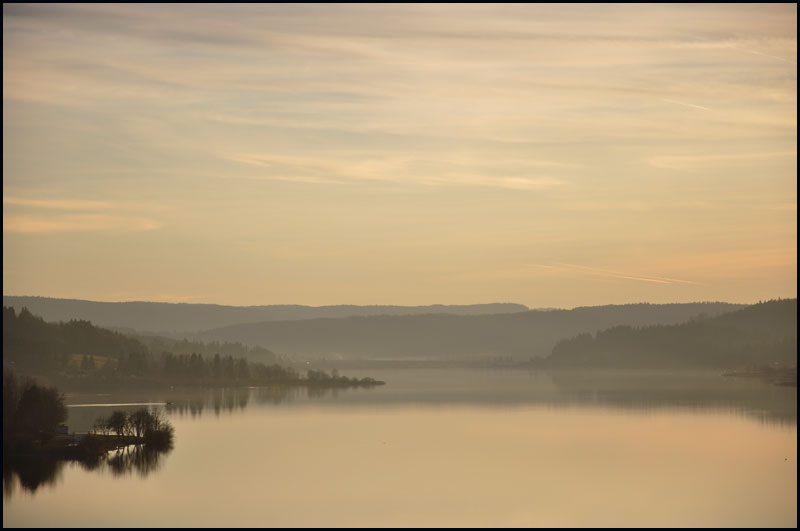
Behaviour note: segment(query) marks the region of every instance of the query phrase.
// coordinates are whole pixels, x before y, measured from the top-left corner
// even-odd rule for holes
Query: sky
[[[140,300],[241,305],[282,304],[461,304],[515,301],[533,308],[652,302],[726,301],[747,303],[797,295],[797,4],[469,4],[3,5],[3,294],[111,301]]]

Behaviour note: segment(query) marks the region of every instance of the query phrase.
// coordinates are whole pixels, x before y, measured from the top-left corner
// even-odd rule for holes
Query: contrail
[[[712,109],[698,105],[679,101],[668,99],[666,99],[662,98],[662,102],[663,101],[680,105],[709,111],[712,110]]]
[[[730,49],[743,52],[762,56],[794,64],[795,64],[796,66],[797,62],[786,58],[761,52],[754,50],[743,48],[730,44],[729,43],[726,47]],[[715,41],[712,39],[700,36],[694,36],[693,38],[702,42],[708,42],[712,43]]]
[[[752,50],[742,48],[734,47],[733,48],[744,52],[767,57],[790,63],[796,64],[797,63],[785,58]]]
[[[697,282],[686,280],[654,276],[645,276],[589,267],[572,264],[560,263],[556,263],[557,265],[553,266],[536,264],[540,267],[555,269],[561,268],[574,269],[579,269],[614,278],[618,278],[664,284],[681,283],[699,285],[703,285]]]

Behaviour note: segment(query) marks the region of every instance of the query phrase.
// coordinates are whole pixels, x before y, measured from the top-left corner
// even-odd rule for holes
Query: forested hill
[[[130,329],[141,332],[152,332],[182,338],[182,334],[243,323],[324,318],[340,318],[354,316],[383,315],[411,315],[437,313],[461,315],[473,315],[520,312],[529,310],[525,305],[510,303],[500,303],[465,305],[392,306],[367,306],[343,305],[314,307],[298,305],[230,306],[203,304],[145,302],[105,302],[37,297],[3,296],[3,306],[14,307],[17,311],[24,308],[50,322],[76,320],[88,320],[98,326]]]
[[[92,357],[92,363],[98,368],[105,365],[106,361],[122,362],[121,367],[149,360],[155,360],[165,352],[175,356],[192,354],[210,358],[216,355],[264,363],[274,363],[278,360],[275,354],[266,349],[258,347],[248,347],[240,343],[201,342],[144,336],[137,338],[129,337],[120,333],[95,326],[91,322],[74,320],[66,322],[49,323],[23,308],[18,314],[13,308],[3,307],[3,363],[15,366],[16,370],[22,373],[51,374],[82,370],[81,363],[83,356]]]
[[[517,360],[548,356],[558,340],[623,324],[633,326],[680,323],[701,315],[713,316],[745,306],[717,302],[677,304],[638,304],[576,308],[571,310],[534,310],[509,314],[465,316],[440,314],[401,316],[376,316],[253,323],[210,330],[197,335],[203,340],[238,341],[253,345],[264,345],[282,354],[349,359],[429,359],[470,360],[489,357],[510,357]]]
[[[213,349],[215,345],[207,345],[186,341],[165,341],[160,338],[145,338],[156,342],[150,347],[137,340],[93,325],[87,321],[48,323],[24,309],[17,315],[13,308],[3,307],[3,355],[4,379],[7,369],[24,376],[42,377],[70,389],[118,388],[125,386],[208,385],[217,386],[290,385],[322,388],[369,387],[383,383],[370,378],[352,378],[310,369],[305,376],[292,367],[249,360],[244,357],[235,357],[218,352],[209,357],[197,352],[187,353],[187,349]],[[153,352],[152,347],[166,345],[174,348],[177,352],[165,351]],[[217,345],[223,350],[232,344]]]
[[[550,357],[540,362],[540,366],[553,367],[619,368],[665,368],[700,367],[729,369],[774,363],[797,364],[797,298],[761,303],[713,318],[697,319],[678,325],[635,328],[628,326],[614,327],[594,334],[583,334],[557,343]]]
[[[45,373],[59,370],[68,366],[74,355],[85,355],[106,358],[120,359],[132,354],[143,355],[149,350],[140,342],[116,332],[97,327],[86,321],[73,321],[57,323],[48,323],[24,308],[17,314],[13,308],[3,307],[3,365],[12,363],[19,372],[30,372]]]

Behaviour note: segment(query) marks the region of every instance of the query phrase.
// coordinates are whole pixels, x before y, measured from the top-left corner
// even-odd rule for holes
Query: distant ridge
[[[152,332],[181,337],[203,330],[253,322],[302,320],[320,318],[342,318],[354,316],[439,314],[476,315],[520,312],[529,310],[525,305],[510,303],[497,303],[466,305],[450,305],[404,306],[383,305],[367,306],[349,305],[313,306],[295,305],[232,306],[210,304],[171,303],[135,301],[129,302],[107,302],[27,296],[4,296],[2,305],[19,309],[24,307],[49,322],[66,321],[73,319],[88,320],[98,326],[142,332]]]
[[[264,322],[234,325],[206,331],[195,337],[204,341],[238,341],[271,349],[281,354],[293,354],[314,358],[361,359],[419,359],[464,360],[502,357],[520,360],[548,356],[557,341],[583,333],[589,333],[619,325],[638,326],[675,324],[704,316],[710,317],[746,307],[742,305],[715,302],[710,303],[656,304],[638,304],[583,307],[570,310],[532,310],[514,313],[483,315],[455,315],[449,314],[357,316],[337,319],[322,318],[305,320]]]
[[[644,327],[616,326],[593,334],[585,333],[558,342],[553,349],[552,355],[540,361],[538,367],[621,368],[675,368],[679,367],[732,368],[776,363],[797,364],[797,298],[763,302],[714,317],[709,316],[674,325],[653,325]]]

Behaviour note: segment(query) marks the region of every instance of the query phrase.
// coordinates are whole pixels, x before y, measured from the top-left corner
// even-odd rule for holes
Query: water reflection
[[[158,471],[163,462],[162,457],[172,450],[172,446],[161,449],[155,449],[142,445],[131,445],[119,449],[109,455],[105,462],[107,469],[115,476],[120,476],[129,475],[135,472],[142,478],[153,472]]]
[[[22,456],[11,459],[4,456],[3,461],[3,490],[5,498],[10,498],[16,489],[18,483],[23,490],[34,492],[41,486],[54,485],[60,479],[64,462],[50,456]]]
[[[276,405],[288,404],[306,399],[318,400],[330,398],[336,399],[343,390],[332,388],[305,388],[286,386],[276,386],[272,387],[222,388],[192,390],[185,390],[170,395],[171,400],[166,402],[165,409],[168,414],[186,415],[199,418],[205,412],[213,412],[217,417],[224,413],[230,414],[244,409],[251,403],[259,404]]]
[[[452,369],[394,369],[379,371],[372,369],[363,373],[386,381],[387,385],[370,389],[332,389],[283,386],[240,388],[186,388],[163,391],[121,391],[113,396],[117,403],[146,400],[163,403],[166,414],[199,418],[207,414],[220,415],[237,413],[254,406],[302,407],[308,405],[327,407],[393,407],[411,405],[430,407],[462,405],[485,407],[545,406],[552,407],[571,406],[606,407],[640,411],[666,408],[699,411],[730,411],[766,422],[797,424],[797,388],[776,386],[756,379],[724,377],[717,373],[624,371],[585,371],[575,370],[553,371]],[[95,418],[108,412],[109,396],[99,400],[96,395],[67,397],[73,405],[98,404],[92,407],[70,407],[70,428],[76,431],[89,430]],[[360,377],[359,371],[351,370],[352,376]]]
[[[364,375],[383,379],[387,385],[372,389],[310,390],[294,387],[204,389],[122,390],[108,396],[70,395],[69,428],[76,431],[116,409],[140,402],[159,403],[175,426],[179,450],[160,460],[131,449],[92,465],[80,464],[41,464],[13,474],[4,462],[4,487],[17,488],[17,496],[4,502],[4,525],[88,527],[122,521],[141,526],[316,527],[370,527],[390,521],[399,526],[573,527],[658,525],[683,527],[796,526],[796,389],[705,373],[598,372],[450,369],[366,370]],[[24,492],[57,483],[32,497]],[[86,499],[94,500],[91,512],[83,509]],[[147,474],[147,481],[129,480]]]
[[[715,374],[675,373],[565,371],[547,373],[559,391],[559,400],[577,405],[598,405],[645,411],[656,409],[665,409],[703,411],[728,411],[769,423],[797,424],[797,397],[796,388],[778,386],[756,379],[723,377]]]
[[[759,379],[724,377],[715,372],[685,371],[540,370],[536,371],[513,369],[400,369],[377,371],[370,371],[375,377],[388,382],[385,386],[364,392],[356,391],[342,393],[332,400],[313,401],[321,405],[348,404],[443,406],[516,407],[536,406],[559,407],[601,407],[643,412],[658,409],[701,411],[728,411],[766,422],[792,425],[797,423],[797,388],[772,385]],[[357,377],[359,371],[351,371]]]
[[[88,459],[63,460],[50,455],[10,456],[3,456],[3,490],[5,499],[11,498],[18,487],[26,492],[35,493],[40,487],[58,484],[65,467],[77,466],[86,471],[109,472],[114,476],[123,476],[135,473],[142,478],[162,467],[163,459],[173,448],[171,444],[161,449],[143,445],[131,445]]]

